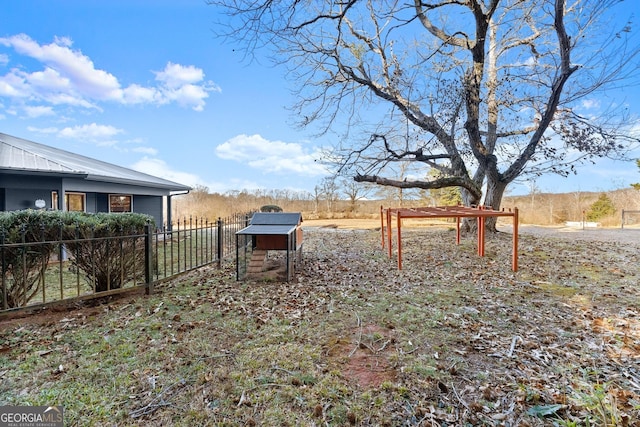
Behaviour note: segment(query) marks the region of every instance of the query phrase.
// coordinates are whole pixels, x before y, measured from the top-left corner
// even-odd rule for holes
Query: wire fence
[[[33,242],[5,243],[4,235],[0,232],[0,258],[1,274],[0,313],[35,308],[39,306],[61,301],[99,297],[143,287],[148,293],[152,292],[154,284],[171,278],[177,275],[211,264],[221,267],[223,260],[236,256],[236,232],[248,225],[250,214],[239,213],[212,221],[191,217],[180,220],[169,226],[154,230],[149,224],[142,233],[94,238],[61,239]]]
[[[640,221],[640,210],[624,210],[623,208],[621,216],[621,228],[623,229],[625,225],[637,225]]]

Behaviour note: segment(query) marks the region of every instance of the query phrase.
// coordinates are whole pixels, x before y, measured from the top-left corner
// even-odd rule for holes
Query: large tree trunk
[[[493,179],[489,176],[487,180],[487,186],[484,205],[496,210],[500,210],[502,199],[504,195],[507,185],[504,181]],[[496,226],[497,218],[495,217],[486,218],[486,231],[497,232]]]
[[[480,197],[475,196],[467,190],[463,188],[461,192],[462,201],[464,206],[475,206],[479,205],[480,201]],[[464,218],[461,224],[461,230],[464,234],[469,233],[475,233],[477,230],[477,224],[475,219],[471,218]]]

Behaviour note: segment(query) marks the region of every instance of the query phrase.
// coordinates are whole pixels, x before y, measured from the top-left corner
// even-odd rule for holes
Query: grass
[[[486,258],[476,256],[473,237],[455,247],[450,230],[407,231],[404,268],[401,272],[380,250],[377,232],[308,231],[303,266],[292,283],[262,281],[236,282],[233,265],[219,270],[207,266],[158,286],[155,294],[112,297],[65,312],[48,311],[35,317],[5,320],[0,327],[0,405],[64,405],[66,426],[117,425],[233,426],[238,425],[464,425],[623,425],[625,417],[640,417],[636,363],[640,346],[638,291],[634,284],[640,272],[637,263],[620,262],[638,248],[625,249],[603,243],[578,245],[560,240],[523,238],[523,246],[537,249],[522,255],[520,273],[511,272],[508,255],[510,236],[489,238]],[[586,272],[597,265],[598,275],[588,274],[571,260],[580,258],[580,251],[593,251],[607,258],[592,258]]]

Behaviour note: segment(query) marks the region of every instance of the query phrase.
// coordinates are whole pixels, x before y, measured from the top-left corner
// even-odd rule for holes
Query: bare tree
[[[320,187],[320,191],[326,203],[327,211],[329,214],[333,214],[335,209],[335,205],[338,199],[339,193],[339,188],[335,176],[330,176],[324,178],[321,183]]]
[[[624,127],[627,119],[620,110],[609,109],[590,116],[580,105],[606,88],[617,88],[634,77],[640,51],[630,22],[617,26],[604,20],[619,12],[621,0],[574,0],[568,6],[566,0],[448,0],[403,2],[395,0],[333,0],[277,2],[270,0],[212,0],[231,16],[226,34],[242,42],[250,54],[261,48],[271,49],[275,62],[287,65],[296,85],[299,102],[294,108],[301,125],[317,124],[321,133],[334,129],[347,129],[330,155],[337,160],[340,171],[350,173],[356,181],[396,187],[430,189],[459,186],[466,205],[483,203],[498,209],[508,185],[523,174],[557,173],[564,176],[575,171],[576,164],[602,156],[622,157],[631,144],[639,140]],[[438,175],[422,174],[409,181],[386,177],[390,164],[407,162],[438,170]]]
[[[370,193],[371,189],[369,186],[358,183],[353,180],[349,179],[342,179],[340,182],[344,195],[348,197],[349,203],[349,211],[353,214],[356,210],[356,206],[358,201],[366,197]]]
[[[314,188],[313,196],[314,204],[314,214],[318,214],[319,212],[319,206],[322,195],[322,189],[320,185],[316,185]]]

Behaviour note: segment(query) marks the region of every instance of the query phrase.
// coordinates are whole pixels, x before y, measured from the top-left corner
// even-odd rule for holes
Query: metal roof
[[[165,189],[172,191],[189,191],[191,187],[133,170],[38,143],[0,133],[0,171],[7,173],[21,173],[58,174],[80,175],[85,179],[95,181],[120,183]]]
[[[285,225],[250,225],[242,229],[235,234],[242,235],[288,235],[292,233],[296,230],[297,226]]]
[[[302,221],[301,213],[270,212],[257,212],[253,214],[253,215],[249,223],[252,225],[291,225],[295,226],[299,225]]]
[[[236,233],[240,235],[288,235],[294,232],[298,226],[302,221],[302,217],[301,213],[269,212],[257,212],[253,214],[248,226]]]

